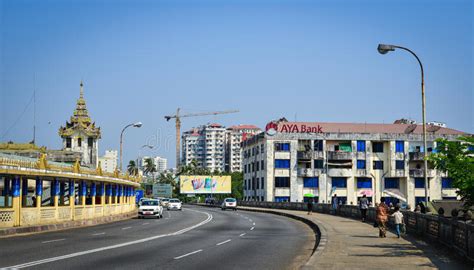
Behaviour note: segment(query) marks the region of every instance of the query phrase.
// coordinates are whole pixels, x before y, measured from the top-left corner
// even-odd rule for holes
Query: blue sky
[[[155,150],[140,153],[166,156],[174,166],[174,123],[165,121],[163,116],[174,113],[179,106],[185,113],[232,109],[241,110],[235,114],[183,119],[183,130],[210,122],[218,122],[228,126],[235,124],[255,124],[262,127],[270,120],[284,116],[290,120],[306,121],[390,123],[404,116],[421,121],[420,69],[415,59],[406,52],[398,51],[382,56],[376,50],[378,42],[407,46],[416,52],[425,66],[426,80],[427,120],[446,122],[449,127],[474,133],[473,108],[473,1],[179,1],[42,1],[0,0],[0,141],[28,142],[32,139],[33,105],[27,106],[35,87],[37,92],[37,144],[59,149],[61,142],[57,130],[72,115],[79,93],[79,81],[84,79],[86,100],[90,115],[102,129],[100,155],[106,149],[118,149],[120,131],[128,122],[143,121],[142,129],[127,129],[124,145],[124,160],[135,159],[142,145],[148,143],[157,145]]]

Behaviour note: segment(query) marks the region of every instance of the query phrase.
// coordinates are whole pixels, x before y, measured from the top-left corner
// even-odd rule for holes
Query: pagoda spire
[[[83,99],[83,82],[81,78],[80,85],[80,99]]]

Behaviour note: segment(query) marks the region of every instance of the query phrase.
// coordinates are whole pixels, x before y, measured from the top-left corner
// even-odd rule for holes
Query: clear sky
[[[426,80],[427,120],[446,122],[449,127],[474,134],[473,103],[473,4],[470,0],[420,1],[145,1],[45,1],[0,0],[0,141],[28,142],[32,139],[33,107],[30,101],[35,87],[37,95],[36,117],[37,129],[37,144],[55,149],[62,145],[57,129],[72,115],[79,93],[79,83],[83,78],[85,95],[90,115],[102,131],[100,155],[107,149],[118,149],[120,131],[128,122],[143,121],[143,128],[126,130],[124,145],[124,165],[139,154],[139,147],[147,143],[158,145],[155,150],[140,153],[165,156],[174,167],[174,123],[165,121],[163,116],[174,113],[179,106],[186,112],[238,109],[239,113],[225,115],[183,119],[183,130],[210,122],[217,122],[229,126],[235,124],[254,124],[263,127],[269,121],[283,116],[290,120],[306,121],[390,123],[403,117],[421,121],[420,71],[416,60],[406,52],[398,51],[381,56],[376,49],[378,42],[407,46],[416,52],[425,66]]]

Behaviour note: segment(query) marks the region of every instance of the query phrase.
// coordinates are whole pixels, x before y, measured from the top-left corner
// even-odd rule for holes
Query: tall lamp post
[[[133,127],[139,128],[143,125],[142,124],[141,122],[137,122],[135,123],[129,124],[124,127],[121,132],[120,139],[120,171],[122,171],[122,165],[123,147],[123,134],[124,132],[127,128],[132,126]]]
[[[428,179],[427,175],[428,171],[427,160],[427,146],[426,123],[426,118],[425,97],[424,74],[423,66],[419,58],[414,52],[407,48],[400,46],[395,45],[379,44],[377,49],[380,54],[385,54],[396,49],[401,49],[409,52],[415,57],[419,64],[421,71],[421,83],[422,105],[422,110],[423,132],[424,156],[424,169],[425,191],[425,199],[426,205],[428,202]]]
[[[142,145],[139,150],[137,159],[136,164],[139,169],[139,166],[140,168],[139,163],[141,160],[141,152],[143,148],[147,148],[151,150],[152,149],[155,147],[152,145],[144,144],[146,145]]]

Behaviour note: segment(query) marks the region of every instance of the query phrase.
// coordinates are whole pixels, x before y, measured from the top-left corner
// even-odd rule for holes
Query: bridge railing
[[[436,215],[417,213],[409,211],[402,211],[404,218],[408,234],[413,234],[428,242],[441,244],[453,250],[461,256],[466,258],[471,261],[474,261],[474,222],[471,220],[466,221],[455,218],[450,218]],[[345,217],[360,219],[361,215],[358,206],[350,205],[341,205],[335,212],[329,204],[318,204],[313,204],[313,211],[326,214],[334,214]],[[307,203],[299,202],[284,202],[280,203],[276,202],[268,202],[240,201],[239,205],[245,206],[292,210],[301,210],[308,211]],[[375,208],[369,207],[367,214],[367,218],[369,222],[374,222],[376,217]],[[389,226],[394,228],[393,218],[389,218]]]

